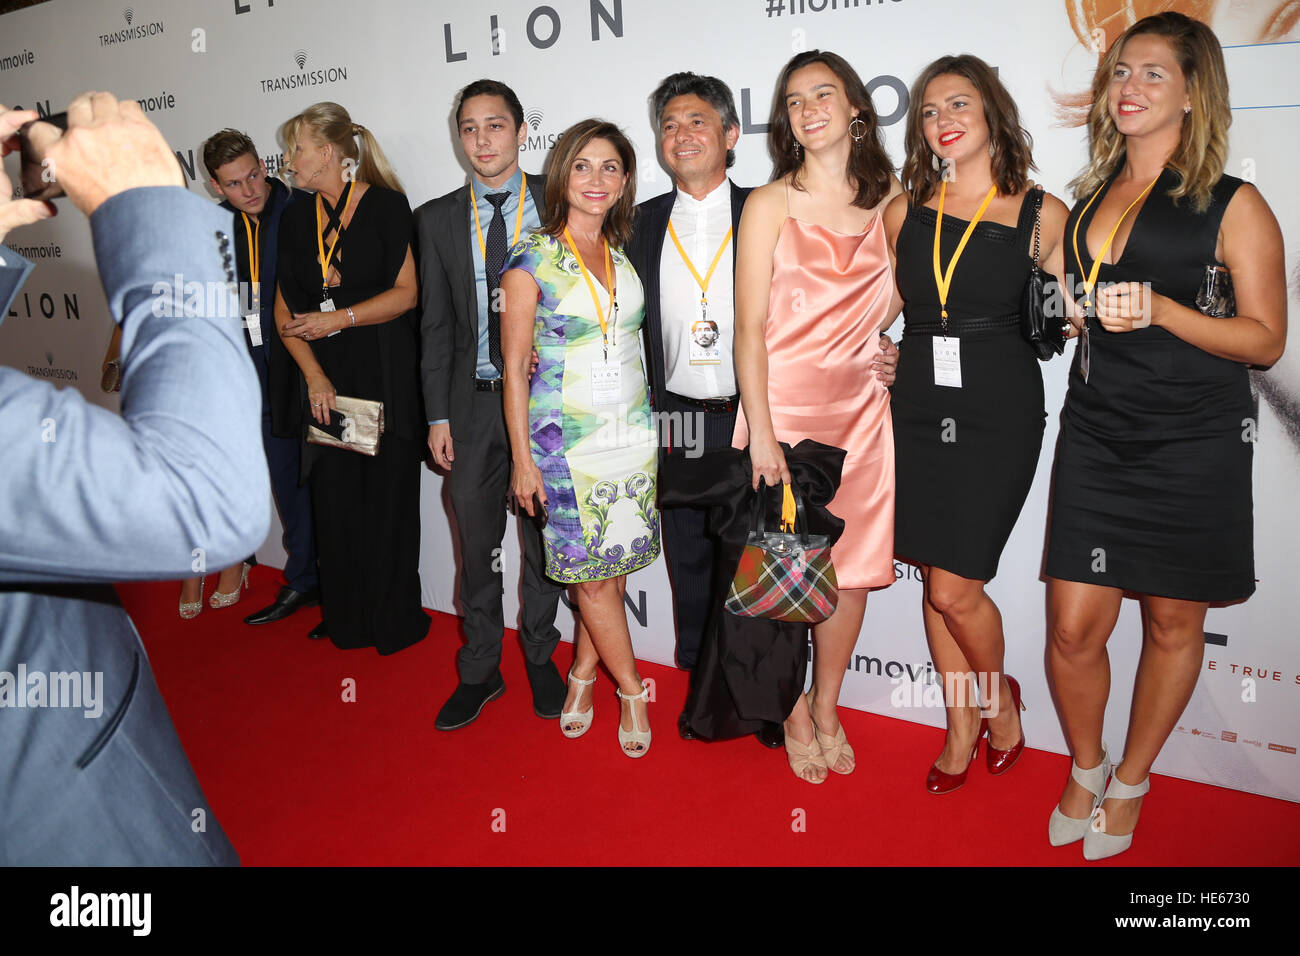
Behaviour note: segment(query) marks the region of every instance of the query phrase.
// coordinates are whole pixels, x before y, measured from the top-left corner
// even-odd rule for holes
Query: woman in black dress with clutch
[[[989,65],[973,55],[945,56],[926,67],[913,85],[906,137],[905,194],[893,200],[884,217],[899,289],[905,303],[904,344],[892,396],[896,470],[895,552],[900,558],[919,565],[923,576],[922,612],[932,657],[943,678],[948,730],[944,749],[929,771],[925,785],[932,794],[948,793],[961,786],[987,732],[987,767],[993,775],[1008,771],[1024,749],[1019,683],[1003,674],[1004,640],[1000,611],[983,588],[993,576],[1034,478],[1045,424],[1044,394],[1038,358],[1020,331],[1019,310],[1030,268],[1036,218],[1040,217],[1040,263],[1050,271],[1061,272],[1060,238],[1067,211],[1061,200],[1030,188],[1031,139],[1020,125],[1016,104]]]
[[[375,139],[336,103],[318,103],[281,125],[280,133],[296,186],[316,192],[315,202],[294,204],[284,214],[280,231],[276,324],[302,374],[303,422],[328,423],[338,395],[383,402],[385,428],[376,457],[316,444],[305,445],[303,469],[311,482],[324,620],[309,636],[330,637],[339,648],[376,647],[381,655],[396,652],[425,637],[430,619],[422,608],[418,571],[420,470],[425,451],[418,387],[417,282],[411,246],[413,223],[409,203]]]
[[[1047,561],[1050,621],[1049,666],[1074,764],[1065,792],[1050,818],[1049,839],[1056,846],[1082,839],[1085,859],[1100,859],[1129,847],[1151,766],[1194,691],[1204,651],[1203,625],[1209,603],[1240,601],[1253,593],[1252,443],[1243,430],[1253,416],[1247,365],[1272,365],[1282,354],[1286,331],[1286,292],[1280,229],[1257,189],[1223,172],[1231,116],[1222,50],[1209,27],[1178,13],[1165,13],[1138,21],[1116,41],[1097,69],[1090,120],[1091,162],[1073,184],[1077,201],[1064,231],[1067,267],[1077,278],[1078,322],[1084,330],[1072,365],[1056,459]],[[1141,599],[1144,630],[1125,755],[1113,769],[1101,735],[1110,679],[1106,646],[1127,590]],[[1215,318],[1198,311],[1196,299],[1208,266],[1226,265],[1236,290],[1236,315]]]

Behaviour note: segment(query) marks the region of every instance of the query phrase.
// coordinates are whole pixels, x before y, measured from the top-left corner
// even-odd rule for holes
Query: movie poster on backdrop
[[[0,101],[57,113],[81,89],[97,88],[136,98],[173,146],[190,189],[213,199],[198,150],[205,137],[227,125],[249,132],[272,173],[281,167],[278,124],[313,101],[338,100],[384,144],[413,207],[462,185],[468,172],[456,143],[452,107],[455,90],[484,75],[503,80],[519,91],[528,127],[521,163],[527,172],[541,172],[548,150],[568,124],[592,114],[612,119],[625,129],[639,154],[638,199],[672,188],[658,155],[646,97],[665,73],[683,69],[718,75],[734,90],[743,127],[731,178],[744,186],[766,182],[772,169],[765,135],[776,75],[792,53],[818,46],[845,55],[869,85],[893,162],[901,163],[908,85],[924,64],[944,53],[974,52],[998,68],[1034,138],[1037,181],[1069,203],[1066,185],[1086,160],[1086,136],[1079,119],[1100,53],[1136,17],[1172,7],[1209,21],[1224,46],[1234,114],[1228,171],[1258,185],[1284,227],[1292,303],[1300,296],[1300,210],[1288,182],[1291,158],[1300,148],[1300,28],[1281,0],[1114,0],[1108,3],[910,0],[502,0],[486,5],[381,0],[364,9],[344,0],[109,2],[56,0],[3,16]],[[1191,704],[1155,766],[1158,772],[1299,800],[1300,653],[1289,600],[1300,571],[1293,544],[1300,536],[1294,488],[1300,465],[1300,355],[1293,347],[1275,369],[1252,376],[1260,411],[1243,429],[1255,446],[1256,594],[1242,605],[1209,610],[1202,678]],[[115,409],[118,398],[99,391],[100,367],[111,328],[85,225],[68,215],[26,229],[12,241],[37,267],[0,329],[0,360]],[[1045,591],[1041,576],[1050,473],[1070,351],[1042,367],[1049,416],[1036,478],[989,591],[1004,613],[1008,668],[1024,686],[1026,733],[1032,747],[1065,752],[1044,669]],[[872,595],[841,698],[844,705],[938,726],[944,720],[919,614],[920,580],[915,568],[899,562],[893,586]],[[425,471],[421,499],[421,576],[425,605],[454,613],[457,563],[448,494],[438,473]],[[661,560],[628,581],[628,619],[638,657],[671,664],[674,650],[671,592]],[[1104,734],[1114,749],[1122,747],[1141,636],[1135,602],[1127,600],[1109,648],[1114,679]],[[512,533],[502,545],[507,621],[518,613],[519,541]],[[272,566],[283,562],[278,522],[258,556]]]

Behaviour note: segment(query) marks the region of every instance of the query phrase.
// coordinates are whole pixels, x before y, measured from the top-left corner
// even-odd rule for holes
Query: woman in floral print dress
[[[622,599],[627,574],[653,562],[661,552],[656,501],[657,442],[640,355],[639,333],[644,314],[643,287],[621,248],[630,231],[636,163],[632,148],[618,128],[594,119],[574,125],[557,144],[546,190],[547,219],[540,230],[512,248],[502,272],[505,409],[514,462],[512,492],[530,516],[542,507],[547,575],[575,587],[580,618],[576,650],[561,728],[567,737],[581,736],[592,722],[592,685],[601,660],[617,682],[624,709],[618,735],[623,751],[634,758],[644,755],[650,743],[645,689],[637,673]],[[529,352],[535,348],[539,366],[528,383]]]

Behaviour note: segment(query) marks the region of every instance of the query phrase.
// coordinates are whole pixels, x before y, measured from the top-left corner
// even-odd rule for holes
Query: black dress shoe
[[[473,722],[478,716],[486,703],[502,695],[505,690],[504,680],[498,670],[487,682],[475,684],[461,682],[438,714],[435,723],[435,729],[448,731],[461,728]]]
[[[549,659],[542,664],[535,664],[525,660],[527,675],[532,690],[534,710],[537,716],[544,719],[558,719],[561,714],[567,689],[565,681],[561,677],[554,662]]]
[[[696,740],[700,739],[691,726],[687,714],[683,712],[678,716],[677,729],[680,737],[684,740]]]
[[[314,640],[320,640],[330,637],[323,620],[311,630],[308,635],[309,639]]]
[[[768,748],[777,749],[784,747],[785,737],[782,724],[773,722],[765,722],[761,728],[754,735],[758,741]]]
[[[288,587],[282,587],[272,604],[244,618],[244,624],[255,625],[276,622],[290,615],[301,608],[316,606],[320,603],[319,589],[315,588],[306,592],[300,592]]]

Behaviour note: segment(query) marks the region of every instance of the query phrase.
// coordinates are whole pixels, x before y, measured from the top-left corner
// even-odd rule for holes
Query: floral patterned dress
[[[533,343],[540,360],[530,386],[529,419],[531,453],[541,472],[548,501],[549,518],[543,533],[547,576],[562,583],[603,580],[632,572],[653,562],[660,554],[660,522],[657,507],[657,436],[641,359],[639,334],[644,316],[644,293],[637,274],[620,249],[611,250],[616,274],[617,309],[610,328],[607,358],[595,302],[576,260],[562,240],[535,232],[512,248],[503,268],[527,271],[540,287]],[[597,280],[593,283],[603,314],[608,315],[609,297]],[[617,363],[617,373],[599,369],[605,363]],[[586,264],[603,276],[604,262]]]

